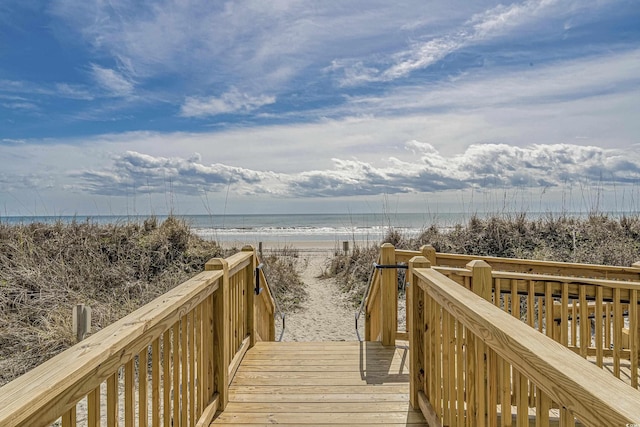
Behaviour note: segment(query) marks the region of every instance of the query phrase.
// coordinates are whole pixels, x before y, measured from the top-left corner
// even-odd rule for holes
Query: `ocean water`
[[[289,242],[340,242],[344,241],[379,242],[391,228],[396,229],[407,235],[417,234],[433,224],[444,227],[467,221],[468,215],[457,213],[448,213],[439,215],[417,214],[383,214],[370,213],[366,214],[262,214],[232,215],[177,215],[185,219],[195,233],[201,237],[222,243],[241,244],[256,244],[260,242],[285,244]],[[130,221],[143,222],[149,216],[62,216],[58,217],[46,216],[0,217],[1,222],[15,223],[88,221],[98,223],[120,223]],[[167,216],[156,216],[161,222]]]
[[[220,243],[237,245],[248,244],[256,245],[260,242],[282,245],[297,242],[331,242],[354,241],[360,243],[379,243],[390,229],[396,229],[406,236],[416,236],[431,225],[444,229],[449,228],[457,224],[466,224],[472,214],[467,213],[441,213],[437,214],[415,213],[404,213],[388,214],[369,213],[365,214],[262,214],[232,215],[183,215],[178,217],[185,219],[197,235]],[[2,217],[0,221],[10,223],[55,222],[88,221],[98,223],[120,223],[130,221],[143,222],[149,216],[65,216],[59,217],[45,216],[25,217]],[[526,213],[529,220],[545,215],[560,215],[560,213]],[[585,216],[585,213],[571,213],[570,216]],[[164,220],[167,216],[156,216],[160,220]],[[493,214],[477,214],[481,217]]]

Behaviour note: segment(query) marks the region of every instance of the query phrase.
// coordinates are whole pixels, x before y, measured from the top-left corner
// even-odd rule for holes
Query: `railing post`
[[[435,248],[431,245],[423,245],[420,249],[421,252],[423,257],[424,257],[430,262],[431,266],[437,266],[436,252]]]
[[[397,273],[396,269],[388,268],[384,268],[381,274],[381,297],[382,345],[387,346],[395,346],[397,327],[397,308],[398,302]],[[389,243],[384,243],[381,248],[381,261],[383,265],[395,265],[395,249],[393,245]]]
[[[420,268],[431,268],[430,262],[424,257],[414,257],[409,262],[409,285],[407,294],[407,298],[410,303],[407,307],[407,323],[409,334],[410,370],[410,404],[416,410],[419,406],[419,400],[418,396],[420,391],[425,391],[425,376],[426,368],[424,365],[424,354],[425,348],[424,335],[426,331],[424,293],[419,285],[419,280],[415,273],[415,269]]]
[[[487,398],[486,393],[487,373],[486,346],[482,340],[471,336],[471,339],[467,341],[467,347],[472,358],[469,365],[469,375],[472,380],[469,384],[473,386],[469,388],[470,398],[468,402],[471,416],[475,418],[475,425],[482,427],[487,426]],[[474,260],[469,262],[466,266],[472,273],[471,291],[487,301],[491,302],[492,283],[492,271],[491,266],[484,261],[480,260]]]
[[[229,348],[230,344],[229,339],[230,324],[229,295],[229,268],[228,263],[225,259],[215,258],[205,264],[205,271],[218,270],[223,270],[223,277],[220,288],[213,295],[214,326],[213,331],[213,392],[219,394],[219,409],[224,410],[228,402],[228,368],[230,363],[229,356]],[[209,401],[213,396],[208,396]]]
[[[635,343],[638,348],[637,353],[640,360],[640,311],[637,306],[640,302],[640,301],[636,300],[636,307],[632,310],[636,313],[635,318],[635,323],[637,326],[636,330],[634,331],[630,323],[630,334],[635,335],[632,339]],[[640,261],[632,263],[632,267],[636,268],[640,268]],[[630,313],[630,319],[634,315]],[[631,313],[631,305],[630,307],[630,311]]]
[[[246,323],[246,329],[250,335],[250,347],[254,346],[256,342],[255,307],[254,303],[256,279],[255,273],[257,266],[257,258],[255,248],[250,245],[242,247],[242,252],[252,252],[253,254],[251,262],[247,268],[245,280],[245,287],[243,291],[246,303],[246,309],[247,311],[245,315]]]
[[[492,283],[492,270],[489,264],[482,260],[471,260],[465,267],[472,272],[472,291],[487,301],[491,301]]]

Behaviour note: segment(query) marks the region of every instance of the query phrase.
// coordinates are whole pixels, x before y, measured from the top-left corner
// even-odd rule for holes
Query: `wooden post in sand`
[[[72,326],[75,333],[78,342],[83,340],[90,332],[91,326],[91,308],[82,304],[78,304],[73,307],[73,315]]]

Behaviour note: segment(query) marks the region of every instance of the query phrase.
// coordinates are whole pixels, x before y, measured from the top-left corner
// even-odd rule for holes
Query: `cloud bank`
[[[113,165],[102,170],[88,170],[72,173],[78,180],[78,189],[88,193],[100,195],[120,195],[137,193],[165,193],[169,191],[187,195],[195,195],[210,191],[218,191],[228,187],[247,195],[270,194],[281,197],[321,197],[362,196],[415,193],[431,193],[439,191],[473,189],[545,188],[577,183],[611,185],[637,184],[640,180],[640,154],[638,150],[626,151],[589,146],[562,144],[517,147],[504,144],[478,144],[469,146],[464,153],[448,157],[441,154],[430,144],[410,140],[404,148],[412,153],[411,161],[390,157],[382,167],[355,159],[333,159],[334,167],[330,169],[287,174],[247,169],[220,164],[204,164],[199,154],[187,159],[156,157],[136,152],[127,152],[114,158]]]

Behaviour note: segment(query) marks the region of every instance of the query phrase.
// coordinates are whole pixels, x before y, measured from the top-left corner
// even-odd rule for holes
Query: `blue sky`
[[[519,209],[638,210],[640,195],[640,2],[599,0],[487,1],[241,1],[5,0],[0,3],[0,216],[98,214],[316,212],[441,211]]]

